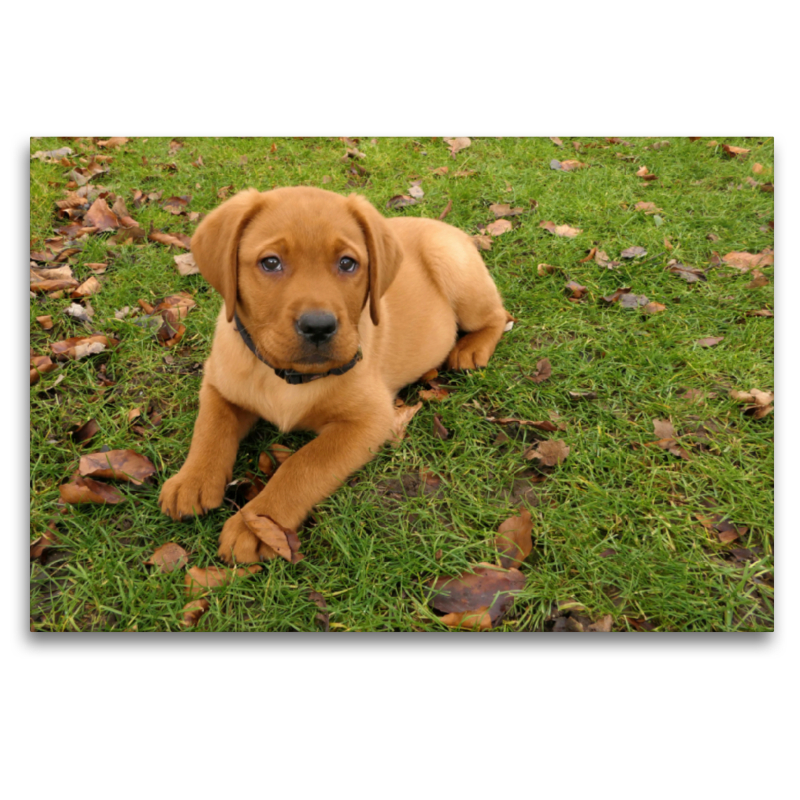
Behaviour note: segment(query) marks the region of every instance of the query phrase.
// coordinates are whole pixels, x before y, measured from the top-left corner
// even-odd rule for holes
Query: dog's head
[[[239,193],[209,214],[198,227],[190,245],[200,272],[223,297],[229,322],[236,311],[264,359],[277,368],[311,373],[331,370],[353,359],[359,345],[358,322],[368,300],[373,323],[379,323],[379,300],[395,277],[403,256],[399,245],[380,214],[365,198],[355,195],[347,197],[309,187],[280,188],[262,193],[252,189]]]

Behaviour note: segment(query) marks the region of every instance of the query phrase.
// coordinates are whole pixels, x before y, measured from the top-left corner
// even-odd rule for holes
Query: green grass
[[[669,257],[705,270],[714,252],[759,251],[772,246],[773,196],[746,182],[772,180],[772,139],[720,139],[717,146],[672,137],[668,148],[650,149],[660,138],[630,139],[630,146],[582,137],[579,152],[565,136],[563,149],[546,139],[478,139],[452,159],[442,139],[361,139],[363,177],[353,176],[338,139],[188,139],[171,155],[169,139],[131,139],[95,181],[122,198],[141,227],[191,234],[195,224],[151,204],[134,209],[132,190],[192,196],[189,211],[207,212],[219,203],[218,190],[303,184],[362,193],[387,215],[437,216],[452,201],[447,221],[472,234],[494,218],[488,206],[503,202],[526,209],[483,256],[517,325],[505,335],[487,369],[449,377],[452,393],[442,404],[424,404],[399,448],[387,448],[320,507],[301,533],[304,562],[270,561],[261,573],[213,591],[196,631],[305,631],[317,629],[311,588],[325,596],[332,630],[445,630],[427,603],[425,581],[494,559],[492,543],[497,526],[517,508],[509,498],[512,485],[532,467],[522,454],[537,438],[563,439],[571,449],[568,459],[534,486],[534,550],[523,568],[528,582],[500,630],[540,630],[552,627],[554,604],[575,600],[592,620],[611,613],[614,630],[632,630],[631,619],[645,620],[658,631],[772,630],[773,514],[773,418],[754,420],[727,396],[730,389],[773,388],[773,321],[746,312],[772,306],[772,285],[747,289],[752,276],[728,267],[710,269],[707,282],[688,284],[664,269]],[[111,245],[110,234],[92,235],[71,262],[77,278],[89,278],[91,262],[108,262],[91,329],[120,338],[117,349],[62,365],[31,388],[31,538],[57,519],[59,546],[31,565],[31,623],[34,630],[180,630],[184,573],[160,574],[142,565],[156,546],[173,540],[191,552],[190,565],[216,565],[217,536],[231,506],[179,524],[160,514],[156,502],[161,482],[178,470],[188,452],[201,376],[220,299],[199,276],[180,277],[173,265],[174,250],[158,243]],[[154,485],[123,489],[129,499],[119,506],[60,506],[58,488],[75,471],[80,454],[105,446],[141,451],[159,468]],[[114,320],[115,310],[186,290],[196,299],[182,342],[168,350],[130,320]],[[31,164],[31,244],[37,250],[58,224],[54,203],[63,197],[69,168],[33,160]],[[48,343],[91,330],[61,313],[69,299],[31,299],[31,346],[36,354],[48,354]],[[275,441],[298,448],[309,436],[283,434],[261,422],[239,451],[234,478],[254,469],[260,452]],[[709,439],[683,439],[689,461],[652,446],[654,418],[670,419],[679,433],[706,423]],[[718,512],[748,531],[737,543],[723,544],[696,520],[710,499]],[[488,415],[542,420],[556,414],[567,430],[547,434],[511,426],[506,443],[495,443],[499,428]],[[623,285],[667,307],[651,317],[599,300]],[[424,467],[443,477],[434,494],[398,498],[395,481]],[[624,248],[641,244],[649,254],[612,270],[581,260],[595,244],[616,261]],[[385,203],[420,178],[426,195],[417,206],[387,212]],[[80,157],[104,152],[89,140],[39,139],[31,152],[70,145]],[[133,407],[162,416],[143,438],[132,432],[126,415]],[[68,431],[94,417],[102,430],[90,443],[76,446]],[[538,227],[544,219],[582,229],[575,239],[557,238]],[[539,385],[527,379],[544,356],[552,362],[553,376]],[[589,167],[570,173],[550,169],[550,159],[577,158]],[[571,302],[563,286],[573,279],[589,289],[582,302]],[[681,398],[688,388],[717,394],[697,404]],[[746,157],[732,159],[722,151],[722,143],[750,148]],[[445,442],[433,436],[435,412],[452,434]],[[642,199],[663,209],[657,218],[632,209]],[[44,333],[34,317],[51,313],[56,329]],[[96,379],[101,363],[116,384],[103,389]],[[659,178],[646,184],[634,174],[644,164]],[[700,348],[696,340],[723,335],[716,347]],[[569,391],[594,391],[598,398],[573,400]],[[750,561],[736,561],[732,548],[749,548]],[[555,273],[541,277],[539,263],[556,265]],[[414,403],[420,385],[402,393]]]

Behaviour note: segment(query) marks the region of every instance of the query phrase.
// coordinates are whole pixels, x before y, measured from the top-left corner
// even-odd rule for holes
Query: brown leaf
[[[489,208],[497,218],[514,216],[522,214],[524,210],[522,207],[517,207],[513,208],[508,204],[492,204]]]
[[[537,373],[529,378],[531,380],[538,384],[543,382],[551,377],[552,371],[552,367],[548,358],[545,358],[538,361],[536,366],[537,368]]]
[[[173,196],[169,198],[162,203],[162,208],[170,213],[174,215],[179,215],[185,213],[187,207],[191,199],[191,195],[186,195],[182,196]]]
[[[129,481],[136,485],[141,485],[145,480],[156,472],[156,467],[147,457],[130,450],[113,450],[109,451],[93,453],[82,456],[79,465],[79,473],[84,476]]]
[[[769,279],[764,275],[759,275],[747,284],[746,284],[744,288],[749,289],[759,288],[765,286],[769,284]]]
[[[442,401],[451,394],[444,388],[440,386],[437,386],[429,390],[420,390],[419,397],[424,401]]]
[[[643,211],[648,214],[653,214],[662,213],[662,209],[656,207],[653,202],[637,202],[634,208],[639,211]]]
[[[452,208],[452,200],[448,199],[448,201],[445,207],[439,216],[439,220],[444,220]]]
[[[395,195],[387,201],[386,206],[388,209],[401,208],[417,204],[418,201],[409,195]]]
[[[524,457],[528,460],[537,459],[542,466],[555,466],[563,462],[568,456],[570,451],[570,447],[566,446],[564,440],[547,440],[539,443],[525,452]]]
[[[194,257],[191,252],[189,253],[177,255],[173,257],[177,270],[181,276],[187,276],[199,273],[199,268],[194,261]]]
[[[168,573],[179,569],[185,566],[188,562],[188,554],[186,550],[176,543],[170,542],[157,548],[150,557],[144,564],[152,566],[157,566],[161,572]]]
[[[637,308],[648,305],[649,300],[645,295],[637,295],[630,293],[624,293],[619,300],[619,305],[624,308]]]
[[[208,609],[210,604],[208,600],[204,598],[200,598],[189,602],[183,607],[183,613],[182,624],[186,627],[194,627],[197,623],[199,619]]]
[[[640,246],[632,246],[623,251],[620,255],[621,258],[632,259],[637,257],[646,255],[647,253],[646,249]]]
[[[491,629],[491,615],[489,612],[489,607],[485,606],[473,611],[446,614],[440,618],[440,622],[448,627],[472,630],[486,630]]]
[[[705,348],[715,346],[720,342],[726,337],[707,337],[694,342],[699,346]]]
[[[59,491],[62,501],[68,504],[82,504],[86,503],[103,504],[116,504],[124,501],[124,497],[116,487],[88,478],[76,476],[73,481],[59,486]]]
[[[653,419],[654,434],[660,439],[663,438],[674,438],[676,434],[672,423],[668,420]]]
[[[410,421],[423,405],[422,400],[411,407],[403,404],[395,407],[395,419],[392,428],[392,435],[390,440],[393,446],[399,445],[405,435],[406,429]]]
[[[521,507],[519,516],[512,516],[500,524],[495,542],[495,546],[500,556],[500,563],[503,568],[521,567],[522,563],[532,550],[532,521],[531,512]]]
[[[87,422],[80,426],[71,434],[74,441],[79,444],[87,442],[95,436],[100,430],[99,425],[95,419],[90,419]]]
[[[512,223],[506,219],[497,219],[496,221],[486,226],[486,232],[490,235],[495,237],[503,234],[513,229]]]
[[[774,317],[774,312],[769,309],[760,309],[756,310],[751,310],[746,313],[747,316],[751,316],[764,317],[770,318]]]
[[[662,304],[655,302],[650,302],[645,305],[642,308],[643,313],[648,314],[652,314],[659,313],[665,310],[666,306]]]
[[[597,399],[597,392],[593,391],[569,391],[568,393],[571,398],[576,400],[583,399]]]
[[[120,223],[119,219],[109,207],[104,198],[97,198],[86,213],[84,217],[84,221],[87,225],[92,226],[97,228],[97,232],[101,232],[107,230],[115,230],[119,227]]]
[[[58,544],[56,521],[51,521],[47,523],[47,530],[39,537],[35,541],[30,543],[30,560],[38,559],[41,560],[46,551],[51,547]]]
[[[109,347],[113,347],[119,344],[117,340],[100,335],[94,335],[83,337],[72,337],[49,345],[51,350],[56,357],[61,360],[70,359],[79,359],[102,351]]]
[[[175,235],[164,232],[153,231],[148,234],[148,239],[156,242],[177,247],[186,250],[190,250],[190,238],[183,235]]]
[[[570,299],[578,299],[582,298],[584,294],[588,291],[587,287],[580,284],[574,281],[569,281],[571,282],[567,283],[565,288],[568,289],[571,293]]]
[[[83,283],[78,286],[75,290],[71,292],[70,297],[77,299],[91,295],[100,291],[101,286],[97,278],[93,276],[91,276]]]
[[[729,156],[733,157],[737,156],[744,155],[750,152],[749,148],[744,148],[723,144],[722,148]]]
[[[538,274],[543,277],[546,275],[554,273],[557,268],[555,266],[543,263],[537,265],[537,270]]]
[[[723,262],[742,271],[747,271],[764,266],[770,266],[774,264],[774,253],[769,247],[759,253],[739,252],[731,252],[722,257]]]
[[[290,448],[281,444],[275,443],[270,445],[268,449],[270,454],[278,466],[282,464],[295,452]]]
[[[37,323],[41,326],[43,330],[47,331],[52,330],[53,326],[52,316],[48,315],[43,315],[36,318]]]
[[[327,613],[327,606],[323,595],[319,592],[311,590],[308,595],[309,599],[320,609],[320,613],[315,614],[315,621],[319,623],[324,631],[328,631],[330,627],[329,622],[329,613]]]
[[[178,322],[178,315],[171,310],[165,310],[161,312],[162,323],[156,332],[156,337],[160,344],[165,347],[171,347],[175,345],[179,342],[186,330],[185,326]]]
[[[559,429],[553,422],[547,421],[532,421],[509,417],[499,418],[490,416],[485,419],[490,422],[503,425],[510,424],[525,426],[529,425],[538,429],[552,432]]]
[[[561,139],[558,137],[549,137],[551,141],[559,147],[563,147],[563,143]]]
[[[447,613],[488,614],[490,626],[498,623],[514,602],[514,595],[522,589],[525,583],[525,576],[517,569],[502,570],[487,564],[480,564],[472,572],[453,577],[444,577],[431,581],[427,585],[433,589],[434,593],[430,603],[435,609]],[[462,624],[460,619],[455,625]]]
[[[209,590],[230,583],[238,577],[243,577],[258,573],[263,569],[260,565],[251,565],[236,570],[226,569],[212,566],[207,568],[194,567],[188,568],[185,580],[185,591],[188,596],[196,596],[204,594]]]
[[[620,297],[630,292],[632,288],[628,287],[619,288],[611,295],[601,297],[601,299],[607,303],[611,304],[618,301]]]
[[[448,146],[452,157],[455,158],[456,154],[462,150],[471,146],[471,140],[467,137],[461,137],[449,138],[445,137],[444,141]]]
[[[707,280],[705,272],[701,270],[687,267],[673,258],[668,264],[666,269],[681,278],[690,283],[702,280]]]
[[[569,159],[560,162],[560,169],[567,172],[575,170],[588,167],[588,165],[577,160]]]
[[[293,564],[297,563],[305,557],[299,550],[300,543],[296,532],[282,527],[268,516],[260,515],[250,511],[242,510],[243,519],[249,530],[254,534],[276,554]]]
[[[435,436],[443,440],[445,440],[449,437],[450,433],[447,428],[443,424],[440,415],[436,414],[433,419],[434,435]]]
[[[482,251],[487,251],[491,250],[491,237],[487,235],[475,235],[471,237],[477,248]]]
[[[258,469],[268,478],[272,476],[276,468],[272,459],[265,451],[259,454],[258,465]]]
[[[74,288],[79,285],[77,280],[71,279],[46,279],[40,281],[32,282],[29,287],[31,292],[42,293]]]
[[[122,146],[130,140],[126,137],[112,137],[107,140],[103,140],[97,141],[97,145],[104,148],[109,149],[113,149]]]

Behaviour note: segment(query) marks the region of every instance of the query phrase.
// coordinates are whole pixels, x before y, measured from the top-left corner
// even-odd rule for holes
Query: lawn
[[[525,584],[493,631],[768,631],[773,629],[773,414],[766,394],[773,391],[773,141],[768,138],[476,138],[460,151],[441,138],[40,139],[31,146],[31,263],[30,356],[53,359],[31,378],[31,424],[31,631],[449,631],[431,602],[430,581],[469,572],[481,562],[497,563],[495,538],[501,522],[526,510],[532,515],[532,550],[521,566]],[[441,217],[474,237],[515,321],[486,369],[439,375],[443,399],[425,399],[398,447],[388,447],[320,507],[299,533],[305,559],[296,565],[280,559],[203,594],[208,609],[189,626],[184,619],[186,569],[223,566],[216,556],[218,532],[256,480],[268,480],[258,461],[276,443],[297,450],[310,435],[284,434],[262,421],[242,444],[226,504],[204,517],[175,523],[160,512],[156,501],[162,482],[178,470],[188,452],[202,372],[221,299],[198,274],[182,276],[175,265],[201,216],[240,189],[309,184],[341,193],[360,192],[386,215]],[[82,456],[102,450],[131,450],[151,460],[156,473],[140,485],[114,481],[122,503],[64,504],[59,486],[72,482]],[[50,344],[91,335],[106,336],[104,348],[79,358],[56,359]],[[189,562],[170,572],[144,563],[167,542],[182,546]],[[194,302],[186,316],[150,314],[161,301],[183,292]],[[73,278],[64,288],[39,283],[66,265]],[[400,393],[404,404],[414,405],[429,386],[420,382]],[[552,465],[536,456],[544,442],[560,442]],[[118,212],[96,221],[99,197]]]

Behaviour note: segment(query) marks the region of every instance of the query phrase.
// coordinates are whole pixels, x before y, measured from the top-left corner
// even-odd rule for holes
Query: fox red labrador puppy
[[[465,233],[443,222],[417,218],[384,218],[364,197],[296,186],[264,192],[245,190],[222,204],[200,223],[192,240],[192,251],[202,274],[224,299],[200,392],[200,406],[188,457],[181,470],[164,484],[159,501],[163,512],[177,520],[221,505],[240,441],[260,416],[284,431],[311,429],[320,435],[285,460],[260,494],[224,523],[218,552],[225,561],[252,562],[276,556],[275,551],[255,535],[245,520],[260,515],[291,531],[299,527],[314,506],[332,493],[350,474],[370,460],[391,434],[396,413],[393,401],[398,391],[433,368],[468,369],[486,366],[510,318],[475,245]]]

